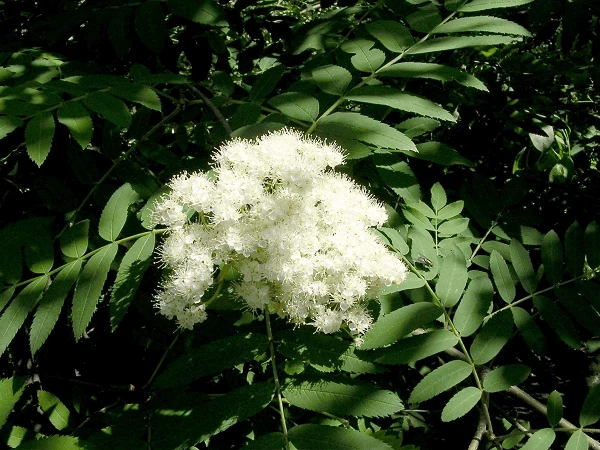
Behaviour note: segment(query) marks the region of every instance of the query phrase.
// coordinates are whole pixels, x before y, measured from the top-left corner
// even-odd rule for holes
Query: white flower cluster
[[[231,267],[239,271],[239,279],[235,284],[236,294],[254,311],[268,305],[295,324],[309,324],[326,333],[334,333],[345,323],[353,335],[364,334],[373,321],[365,307],[366,300],[375,296],[382,287],[403,281],[407,276],[406,266],[379,241],[369,228],[382,225],[387,219],[386,210],[363,189],[344,176],[328,170],[344,162],[342,150],[335,145],[307,138],[295,131],[285,129],[263,136],[255,141],[231,140],[213,156],[215,177],[209,178],[205,173],[181,174],[170,181],[171,192],[156,205],[153,218],[156,223],[168,226],[170,230],[160,250],[161,261],[172,271],[156,298],[156,305],[165,316],[176,319],[181,327],[189,329],[206,319],[204,294],[214,282],[217,267]]]

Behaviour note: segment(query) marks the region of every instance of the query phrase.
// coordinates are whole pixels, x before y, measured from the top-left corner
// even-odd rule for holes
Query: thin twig
[[[192,85],[190,87],[202,100],[211,110],[223,127],[228,134],[228,135],[232,135],[232,130],[227,120],[220,111],[208,97],[203,93],[199,89]]]

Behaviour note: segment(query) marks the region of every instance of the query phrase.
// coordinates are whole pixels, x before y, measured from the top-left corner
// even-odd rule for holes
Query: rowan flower
[[[295,324],[308,324],[325,333],[333,333],[344,327],[356,337],[364,334],[373,322],[365,307],[368,300],[376,296],[380,288],[404,281],[408,272],[402,262],[379,241],[370,228],[382,225],[388,219],[384,207],[363,188],[355,184],[349,177],[335,173],[332,169],[344,162],[343,152],[337,145],[305,137],[295,131],[285,129],[261,137],[253,141],[235,139],[222,146],[213,156],[214,178],[201,173],[183,173],[173,178],[169,184],[171,191],[156,204],[153,218],[156,223],[166,225],[170,231],[160,247],[160,261],[171,273],[154,299],[161,313],[176,319],[181,327],[190,328],[206,319],[206,295],[219,275],[218,266],[233,267],[240,275],[233,285],[236,294],[250,310],[261,310],[268,307]]]

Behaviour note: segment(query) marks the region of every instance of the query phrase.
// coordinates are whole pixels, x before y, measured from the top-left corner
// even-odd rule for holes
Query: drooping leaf
[[[37,397],[42,411],[47,415],[48,419],[56,429],[60,431],[63,430],[69,426],[70,411],[68,409],[55,395],[43,390],[37,390]]]
[[[285,70],[285,66],[281,65],[276,65],[265,71],[265,72],[258,76],[249,93],[250,99],[255,102],[260,102],[270,94],[275,88],[279,82]]]
[[[567,270],[568,274],[575,276],[580,275],[583,269],[585,258],[584,233],[578,222],[574,222],[567,230],[565,236],[565,255]]]
[[[531,369],[527,366],[523,364],[512,364],[495,368],[486,375],[483,382],[483,388],[488,392],[499,392],[508,389],[509,387],[517,385],[524,381],[531,374]]]
[[[0,428],[3,427],[16,403],[24,392],[25,384],[27,380],[27,377],[11,377],[9,378],[0,379]]]
[[[532,294],[537,289],[537,278],[535,274],[529,253],[517,239],[512,239],[509,247],[510,255],[510,260],[523,287],[527,293]]]
[[[545,428],[535,432],[528,440],[525,444],[521,449],[524,450],[545,450],[549,449],[554,441],[556,436],[554,430],[550,428]]]
[[[558,236],[554,231],[550,231],[544,236],[541,249],[541,255],[544,266],[544,274],[550,283],[555,284],[561,281],[562,277],[563,263],[562,253],[563,255],[562,245]]]
[[[391,346],[376,350],[371,354],[374,361],[380,364],[411,364],[417,361],[454,347],[458,342],[458,338],[451,332],[447,330],[436,330],[426,333],[401,339]]]
[[[466,261],[463,253],[455,245],[453,250],[449,254],[442,259],[438,281],[435,287],[435,291],[445,308],[450,308],[456,305],[464,291],[468,280]]]
[[[366,27],[367,31],[379,41],[385,47],[389,50],[395,53],[400,53],[413,44],[414,40],[409,30],[404,25],[396,21],[380,20],[367,24]]]
[[[582,345],[581,339],[577,328],[565,312],[549,298],[542,296],[536,295],[533,299],[534,304],[542,317],[548,324],[553,331],[558,334],[562,341],[574,349],[580,349]]]
[[[391,391],[378,389],[374,386],[366,384],[346,384],[329,381],[304,381],[294,380],[283,389],[284,397],[293,405],[305,409],[319,412],[323,411],[342,416],[371,417],[384,417],[394,414],[402,409],[403,405],[398,396]]]
[[[304,424],[293,427],[289,432],[289,438],[293,445],[299,450],[313,450],[317,449],[340,450],[392,450],[392,447],[382,441],[368,435],[352,429],[322,425],[310,424]]]
[[[438,26],[433,31],[433,33],[443,33],[482,32],[504,34],[524,36],[532,36],[529,31],[517,23],[496,17],[488,16],[473,16],[471,17],[464,17],[452,20]]]
[[[410,112],[424,116],[452,122],[456,121],[452,115],[441,106],[431,101],[388,86],[363,86],[352,90],[345,95],[346,99],[359,102],[388,106],[400,110]]]
[[[492,9],[512,7],[524,5],[532,2],[534,0],[474,0],[456,9],[460,12],[475,12]]]
[[[48,281],[48,276],[44,275],[30,282],[12,301],[0,317],[0,355],[2,355],[9,345],[29,314],[35,307],[42,295]]]
[[[415,45],[409,49],[406,53],[412,55],[430,53],[472,47],[480,47],[502,45],[513,43],[517,38],[500,35],[484,35],[482,36],[469,36],[445,37],[430,39]]]
[[[140,284],[143,276],[150,263],[150,259],[154,250],[155,242],[155,236],[153,232],[145,236],[141,237],[132,245],[123,258],[121,262],[113,285],[111,290],[110,309],[110,321],[112,330],[116,329],[129,307]]]
[[[167,0],[167,5],[171,12],[191,21],[205,25],[224,25],[224,14],[221,8],[217,2],[213,0]]]
[[[275,391],[274,385],[270,383],[255,383],[247,385],[221,396],[210,402],[191,405],[166,404],[162,402],[153,412],[152,422],[153,426],[152,441],[154,450],[186,450],[200,442],[204,441],[259,412],[269,405]]]
[[[161,102],[159,97],[154,90],[147,86],[136,84],[126,84],[122,83],[114,85],[111,89],[109,93],[129,101],[143,105],[152,110],[161,111]]]
[[[249,361],[261,354],[266,350],[268,342],[264,334],[249,333],[240,334],[212,342],[192,350],[168,364],[166,368],[157,378],[153,385],[154,388],[167,388],[184,386],[195,380],[207,375],[211,375]],[[196,363],[202,360],[202,364]]]
[[[286,115],[292,118],[310,123],[317,119],[319,112],[319,104],[318,100],[311,96],[297,92],[286,92],[270,99],[268,103],[276,108]]]
[[[587,262],[591,268],[595,269],[600,267],[600,227],[594,220],[587,225],[585,232],[584,240],[585,244],[585,251]]]
[[[514,323],[528,346],[538,355],[545,355],[547,350],[545,338],[535,321],[527,311],[519,307],[512,307],[511,309],[513,316]]]
[[[490,268],[493,280],[501,297],[505,302],[510,304],[514,299],[516,295],[515,286],[508,267],[507,263],[497,251],[493,250],[490,256]]]
[[[549,422],[552,427],[556,427],[562,418],[563,416],[563,404],[562,397],[558,391],[554,390],[549,394],[547,401],[547,417]]]
[[[470,336],[477,330],[482,323],[491,305],[494,293],[493,286],[487,275],[479,277],[470,281],[466,291],[458,306],[454,315],[454,323],[456,327],[460,332],[462,336]]]
[[[455,68],[439,64],[432,63],[412,62],[401,62],[382,68],[378,73],[378,77],[394,77],[417,78],[427,78],[445,82],[454,81],[467,87],[470,87],[487,92],[488,90],[484,84],[477,78],[465,72],[459,70]]]
[[[483,327],[481,331],[476,336],[470,348],[470,352],[473,360],[476,364],[484,364],[488,362],[497,355],[507,342],[511,336],[513,327],[513,319],[510,311],[506,310],[493,316]]]
[[[600,418],[600,385],[597,384],[591,388],[588,394],[585,399],[582,407],[580,412],[579,421],[581,427],[587,427],[597,422]]]
[[[25,131],[25,142],[28,154],[32,161],[40,167],[48,155],[50,151],[55,131],[55,123],[53,115],[49,112],[42,112],[31,119],[27,124]]]
[[[359,140],[379,147],[392,149],[416,151],[416,146],[412,141],[399,131],[393,128],[388,125],[358,113],[346,112],[337,112],[323,118],[320,122],[318,128],[321,133],[329,134],[333,139],[337,136]]]
[[[0,117],[0,139],[2,139],[16,129],[21,126],[23,123],[22,119],[12,116],[8,116],[4,115]]]
[[[72,318],[74,335],[76,340],[79,340],[85,331],[95,311],[98,302],[112,262],[117,252],[118,244],[113,243],[102,248],[89,259],[77,281],[73,297],[73,307]]]
[[[567,442],[566,447],[565,445],[565,450],[588,450],[588,442],[586,434],[581,430],[576,430],[571,436]]]
[[[99,222],[99,233],[102,238],[108,241],[112,241],[116,240],[126,222],[130,205],[139,199],[139,195],[137,194],[129,183],[126,183],[115,191],[109,200],[102,212]]]
[[[32,354],[36,353],[46,340],[58,320],[63,305],[66,297],[70,291],[81,269],[82,261],[78,259],[63,268],[56,276],[48,289],[44,294],[42,299],[35,313],[30,332],[30,346]]]
[[[357,39],[346,41],[341,47],[342,50],[355,55],[351,57],[351,64],[359,71],[373,73],[382,65],[385,60],[385,56],[384,52],[378,49],[373,49],[374,42],[369,40],[359,38]]]
[[[159,53],[163,49],[166,39],[168,38],[165,23],[165,14],[161,3],[149,1],[140,3],[136,8],[134,22],[136,31],[142,42],[155,53]],[[104,116],[109,120],[108,117]]]
[[[321,90],[329,94],[340,96],[344,94],[352,80],[352,75],[348,70],[336,65],[326,65],[313,70],[312,75],[314,81]]]
[[[74,101],[70,101],[63,104],[57,111],[57,118],[59,122],[67,127],[72,136],[82,149],[86,148],[90,142],[93,134],[93,124],[88,112],[79,102]]]
[[[454,395],[445,406],[442,411],[441,417],[442,421],[447,422],[455,420],[465,415],[474,408],[481,398],[482,393],[478,388],[471,386],[463,389]]]
[[[372,327],[364,336],[364,341],[361,348],[366,350],[381,347],[385,345],[390,344],[404,337],[412,331],[425,325],[439,317],[442,313],[439,307],[429,303],[418,303],[406,306],[385,315],[375,322]]]
[[[464,380],[472,373],[473,367],[465,361],[455,360],[447,363],[437,368],[428,374],[416,385],[411,394],[408,401],[410,403],[420,403],[436,396],[446,391],[455,386]]]
[[[61,249],[64,255],[71,258],[79,258],[83,256],[87,250],[88,247],[89,219],[86,219],[75,224],[63,233],[60,238],[60,243]]]

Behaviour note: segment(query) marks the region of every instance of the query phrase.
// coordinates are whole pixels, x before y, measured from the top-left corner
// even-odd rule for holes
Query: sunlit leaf
[[[8,378],[0,379],[0,428],[3,427],[7,420],[16,403],[24,392],[27,377],[12,377]]]
[[[375,350],[372,354],[373,360],[380,364],[411,364],[417,361],[454,347],[458,342],[458,338],[451,332],[447,330],[436,330],[422,334],[408,337],[400,340],[390,346],[380,349]]]
[[[532,36],[529,31],[516,23],[496,17],[488,16],[474,16],[472,17],[464,17],[452,20],[438,26],[433,31],[433,33],[442,33],[483,32],[514,35],[527,36]]]
[[[492,9],[512,7],[524,5],[532,2],[534,0],[473,0],[458,8],[457,11],[462,12],[475,12]]]
[[[47,415],[48,419],[57,430],[63,430],[69,426],[70,412],[62,402],[54,395],[46,391],[38,390],[37,393],[37,397],[42,411]]]
[[[93,124],[88,112],[79,102],[70,101],[63,104],[57,111],[57,118],[60,123],[66,126],[77,143],[84,149],[89,145],[93,134]]]
[[[84,220],[75,224],[63,232],[60,238],[60,244],[63,254],[71,258],[79,258],[84,255],[88,247],[89,220]]]

